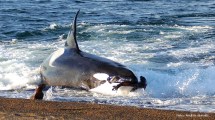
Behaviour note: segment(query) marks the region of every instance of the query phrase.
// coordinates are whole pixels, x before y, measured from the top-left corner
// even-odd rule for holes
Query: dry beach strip
[[[68,102],[57,102],[53,101],[35,100],[24,99],[4,98],[0,98],[0,118],[1,120],[5,119],[10,120],[16,119],[20,120],[35,119],[61,119],[66,119],[83,120],[88,119],[86,120],[93,119],[106,119],[112,120],[114,119],[127,120],[125,119],[132,120],[159,120],[163,119],[168,120],[180,119],[187,120],[185,119],[206,120],[214,120],[215,118],[215,113],[210,113],[190,112],[182,111],[162,110],[152,109],[127,106],[101,105],[101,104],[90,103]]]

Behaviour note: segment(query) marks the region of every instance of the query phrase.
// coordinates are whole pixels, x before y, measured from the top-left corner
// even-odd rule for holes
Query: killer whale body
[[[73,22],[72,29],[69,33],[65,44],[65,48],[60,49],[51,54],[48,58],[44,60],[40,67],[41,83],[37,86],[39,87],[35,90],[35,94],[30,99],[43,99],[43,89],[47,86],[57,86],[70,87],[79,89],[90,90],[102,85],[105,83],[112,85],[112,90],[118,90],[122,86],[128,86],[133,88],[129,91],[135,91],[136,89],[143,88],[145,89],[147,85],[145,78],[141,76],[139,83],[137,78],[132,71],[128,69],[123,65],[108,59],[104,58],[88,53],[84,52],[79,49],[78,44],[76,38],[76,24],[78,15],[80,10],[76,14]]]

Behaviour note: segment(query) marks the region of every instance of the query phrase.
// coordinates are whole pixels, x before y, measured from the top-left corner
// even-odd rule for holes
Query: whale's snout
[[[147,83],[146,78],[142,76],[140,76],[140,81],[138,85],[143,88],[146,89]]]

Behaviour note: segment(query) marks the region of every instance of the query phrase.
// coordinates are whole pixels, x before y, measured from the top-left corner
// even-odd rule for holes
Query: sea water
[[[79,0],[71,1],[67,0],[63,1],[57,0],[37,0],[31,1],[25,0],[21,1],[15,0],[11,1],[1,0],[0,3],[0,97],[15,98],[28,98],[34,93],[34,89],[40,81],[39,70],[39,66],[45,58],[57,49],[64,47],[65,40],[70,28],[72,20],[77,10],[81,10],[78,20],[78,30],[77,39],[81,50],[119,62],[127,66],[138,76],[145,76],[148,85],[145,91],[141,89],[133,93],[126,95],[106,95],[90,92],[57,87],[52,87],[45,91],[45,100],[58,101],[68,101],[89,102],[103,104],[109,104],[131,106],[135,106],[143,108],[152,108],[172,110],[179,110],[209,112],[215,112],[215,65],[214,67],[215,59],[215,0],[210,0],[206,2],[202,0],[118,0],[112,2],[104,0],[87,0],[83,1]]]

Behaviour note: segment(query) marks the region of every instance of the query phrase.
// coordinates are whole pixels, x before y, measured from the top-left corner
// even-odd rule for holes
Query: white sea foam
[[[0,81],[0,90],[13,90],[25,88],[26,89],[30,89],[34,86],[31,85],[35,85],[38,84],[40,80],[37,75],[38,73],[38,71],[37,70],[33,71],[28,68],[25,64],[19,63],[13,63],[13,65],[8,67],[9,68],[1,68],[5,70],[1,72]]]
[[[209,26],[185,26],[187,27],[183,26],[175,26],[181,29],[188,30],[194,32],[200,33],[207,32],[209,30],[213,29],[213,27]]]
[[[65,27],[67,26],[60,25],[56,23],[50,23],[49,26],[43,29],[44,31],[49,30],[53,30],[61,27]]]
[[[146,77],[148,86],[147,87],[146,92],[152,96],[160,98],[180,96],[195,96],[200,94],[203,95],[210,95],[215,93],[215,89],[213,86],[214,82],[213,79],[215,75],[211,73],[215,70],[215,67],[210,67],[202,69],[199,68],[186,70],[182,71],[178,71],[178,73],[174,74],[168,74],[160,72],[152,71],[148,70],[140,71],[136,71],[139,75],[143,74]]]
[[[87,33],[91,32],[95,32],[95,31],[101,34],[107,34],[105,35],[112,34],[123,34],[121,35],[126,34],[128,34],[136,31],[129,29],[125,29],[130,26],[126,25],[109,25],[99,24],[101,25],[91,26],[86,29],[86,30],[79,32],[82,33],[86,32]]]
[[[51,23],[53,24],[50,24],[49,28],[51,29],[55,29],[58,25],[55,23]]]

